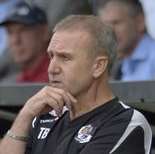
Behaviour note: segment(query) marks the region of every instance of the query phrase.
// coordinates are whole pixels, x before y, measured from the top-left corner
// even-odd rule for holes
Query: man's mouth
[[[62,84],[62,82],[58,81],[50,81],[49,84],[50,85],[53,87],[60,87]]]

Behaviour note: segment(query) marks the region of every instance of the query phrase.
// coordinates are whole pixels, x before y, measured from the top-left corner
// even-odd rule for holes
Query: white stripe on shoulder
[[[110,150],[110,154],[112,154],[125,140],[128,136],[136,127],[141,126],[139,127],[143,128],[144,134],[144,142],[145,154],[149,154],[150,153],[152,138],[152,132],[150,126],[147,121],[146,119],[139,111],[135,110],[134,110],[131,121],[130,122],[128,126],[122,136],[118,141],[111,151]]]
[[[118,102],[126,109],[130,108],[131,107],[125,104],[121,101]]]

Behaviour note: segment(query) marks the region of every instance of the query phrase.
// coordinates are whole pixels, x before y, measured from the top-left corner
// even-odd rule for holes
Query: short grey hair
[[[78,31],[82,31],[82,30],[88,33],[91,37],[92,41],[90,45],[89,51],[91,51],[91,54],[97,55],[101,55],[103,54],[107,56],[108,58],[108,67],[107,67],[109,74],[116,57],[117,52],[116,51],[116,37],[111,27],[110,27],[106,25],[97,17],[93,15],[70,15],[58,23],[55,27],[53,31],[54,33],[57,31],[73,31],[71,32]]]

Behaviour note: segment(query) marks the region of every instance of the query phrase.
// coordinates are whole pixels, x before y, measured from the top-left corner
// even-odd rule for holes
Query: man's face
[[[127,55],[131,53],[132,53],[133,49],[134,48],[140,33],[139,28],[137,22],[138,22],[136,17],[134,18],[129,15],[128,9],[125,5],[113,2],[109,2],[104,8],[99,10],[99,16],[102,21],[106,24],[108,24],[112,26],[116,34],[117,39],[118,43],[118,54],[123,54]]]
[[[9,36],[9,40],[10,50],[13,58],[15,62],[22,65],[26,65],[28,64],[35,59],[39,54],[42,42],[42,38],[38,27],[36,26],[28,26],[21,24],[13,23],[11,23],[7,25],[8,32]]]
[[[75,32],[71,32],[57,31],[53,36],[49,45],[48,49],[48,53],[50,57],[50,64],[48,70],[49,75],[49,79],[51,86],[57,87],[69,91],[72,95],[77,96],[78,96],[82,93],[84,93],[88,90],[92,83],[93,78],[92,75],[92,71],[93,59],[89,57],[88,56],[89,38],[88,34],[80,31]]]

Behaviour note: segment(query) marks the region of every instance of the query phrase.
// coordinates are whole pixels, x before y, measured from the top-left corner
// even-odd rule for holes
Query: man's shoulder
[[[106,123],[103,122],[100,126],[100,127],[96,133],[94,140],[98,140],[98,142],[103,144],[106,145],[109,143],[110,143],[107,149],[111,149],[112,152],[118,149],[121,149],[122,145],[126,144],[127,142],[132,148],[131,142],[130,144],[130,139],[139,142],[142,136],[142,140],[141,141],[142,143],[144,138],[147,139],[144,144],[148,146],[148,148],[150,147],[152,134],[150,126],[144,115],[137,110],[128,106],[121,102],[116,105],[121,109],[113,115],[113,116],[106,121]],[[130,149],[131,152],[134,149]],[[134,135],[132,134],[137,133]]]
[[[113,111],[112,109],[111,111],[107,119],[108,119],[106,123],[107,123],[107,126],[117,124],[117,120],[119,124],[120,123],[124,122],[129,123],[129,122],[131,119],[133,115],[134,109],[131,107],[127,105],[123,102],[119,100],[118,100],[113,107]],[[104,118],[103,116],[101,122],[105,119]]]
[[[115,110],[111,115],[111,117],[109,114],[108,121],[107,119],[105,124],[104,119],[103,117],[101,121],[101,128],[105,129],[104,130],[104,132],[106,128],[108,132],[109,131],[111,130],[109,129],[110,127],[112,131],[120,131],[124,132],[127,128],[129,129],[133,129],[137,127],[140,127],[144,129],[146,128],[150,129],[149,123],[148,122],[144,115],[139,111],[125,104],[121,101],[117,101],[119,102],[115,104],[117,104]]]

